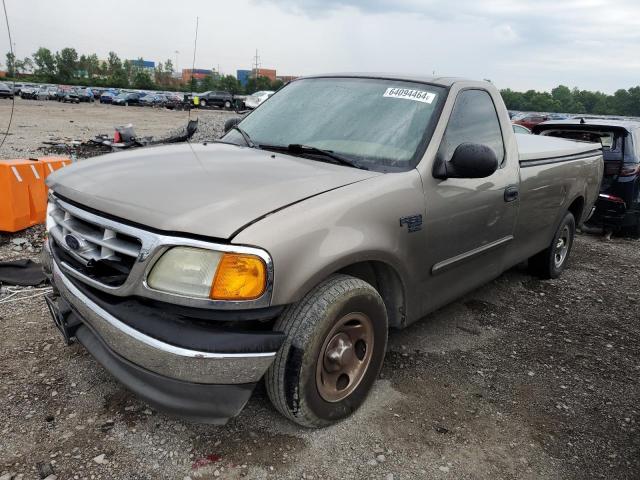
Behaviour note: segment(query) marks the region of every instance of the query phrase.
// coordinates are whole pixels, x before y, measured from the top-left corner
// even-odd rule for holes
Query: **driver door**
[[[426,220],[426,243],[425,247],[427,275],[424,309],[430,311],[443,305],[499,275],[502,271],[505,254],[513,236],[518,209],[518,158],[508,154],[493,97],[488,91],[476,88],[459,90],[436,156],[436,162],[448,162],[459,145],[466,142],[487,145],[495,151],[499,164],[497,171],[485,178],[456,178],[438,179],[430,175],[424,179]]]

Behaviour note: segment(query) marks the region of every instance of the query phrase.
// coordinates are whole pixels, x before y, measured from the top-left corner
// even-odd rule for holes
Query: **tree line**
[[[210,75],[202,79],[185,83],[173,77],[174,69],[173,62],[169,59],[156,65],[152,72],[129,60],[121,60],[115,52],[109,52],[107,59],[102,62],[95,53],[87,55],[78,53],[74,48],[65,48],[55,52],[41,46],[32,56],[18,59],[11,53],[6,53],[6,64],[9,78],[20,78],[26,76],[34,82],[62,84],[87,84],[98,87],[132,88],[149,90],[153,89],[200,92],[210,90],[222,90],[236,94],[243,93],[247,94],[262,90],[276,90],[284,84],[278,80],[273,82],[267,77],[250,78],[247,85],[243,87],[234,75]],[[521,92],[505,89],[500,91],[508,109],[522,111],[599,114],[630,116],[640,116],[640,86],[618,90],[612,95],[597,91],[582,90],[561,85],[548,92],[543,92],[532,90]]]
[[[260,90],[276,90],[284,84],[280,80],[272,81],[266,77],[250,78],[246,86],[242,86],[235,76],[214,74],[209,75],[202,79],[192,79],[184,84],[181,79],[174,78],[174,66],[171,59],[157,63],[152,71],[141,67],[142,59],[137,61],[123,60],[114,52],[109,52],[106,60],[101,61],[95,53],[87,55],[78,53],[74,48],[67,48],[54,52],[45,47],[41,47],[30,56],[20,59],[10,52],[6,54],[6,66],[8,78],[15,79],[27,78],[34,82],[75,85],[88,85],[98,87],[131,88],[149,90],[164,90],[201,92],[211,90],[224,90],[235,94],[244,93],[248,94]]]
[[[530,90],[523,92],[517,92],[510,89],[501,90],[502,96],[508,109],[523,111],[565,113],[578,114],[583,113],[588,114],[630,116],[640,116],[640,86],[632,87],[627,90],[619,89],[612,95],[597,91],[581,90],[577,88],[571,89],[564,85],[560,85],[549,92],[541,92]]]

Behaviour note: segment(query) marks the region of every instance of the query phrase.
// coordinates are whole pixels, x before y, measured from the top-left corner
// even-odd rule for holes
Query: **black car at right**
[[[604,118],[575,118],[567,120],[545,122],[532,127],[535,134],[566,138],[581,141],[600,143],[602,145],[604,162],[604,173],[598,200],[595,206],[595,211],[588,224],[594,226],[600,226],[618,233],[640,237],[640,121],[622,120],[615,120]]]

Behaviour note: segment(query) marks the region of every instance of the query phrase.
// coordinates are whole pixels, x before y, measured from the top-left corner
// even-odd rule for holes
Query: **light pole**
[[[175,55],[175,67],[174,67],[176,72],[178,72],[178,59],[179,51],[177,50],[174,51]]]

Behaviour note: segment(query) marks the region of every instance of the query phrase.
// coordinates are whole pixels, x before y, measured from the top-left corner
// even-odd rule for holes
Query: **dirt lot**
[[[40,148],[44,146],[42,142],[59,138],[64,139],[86,141],[100,134],[113,135],[115,126],[132,123],[138,137],[161,135],[187,124],[188,112],[163,109],[131,106],[121,107],[97,103],[63,104],[53,101],[39,101],[16,98],[11,134],[7,138],[0,152],[0,158],[18,158],[28,156],[42,155]],[[215,138],[221,130],[225,119],[236,114],[230,112],[195,110],[191,113],[192,118],[199,118],[203,123],[198,139]],[[0,130],[4,135],[11,111],[11,100],[0,99]]]
[[[538,281],[519,267],[404,331],[393,331],[381,378],[363,408],[353,417],[333,427],[316,431],[302,430],[279,416],[270,405],[263,388],[257,390],[241,416],[220,427],[187,424],[151,409],[116,383],[80,346],[64,347],[40,297],[0,305],[0,478],[40,478],[53,471],[60,479],[87,478],[118,479],[309,478],[404,479],[423,478],[640,479],[639,399],[640,395],[640,241],[579,235],[569,268],[559,280]],[[54,129],[64,133],[74,106],[34,106],[30,109],[65,109],[55,118],[24,120],[29,113],[20,112],[16,124],[52,125],[31,128],[28,134],[17,128],[15,137],[30,136],[32,142]],[[42,229],[31,229],[17,252],[13,243],[0,246],[0,259],[34,257],[39,249]],[[101,112],[87,119],[92,130],[113,126],[117,108],[81,105],[78,111]],[[172,128],[185,114],[150,111],[154,129]],[[134,123],[142,124],[148,114],[136,109]],[[80,117],[74,109],[74,128],[81,128]]]

